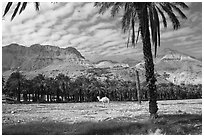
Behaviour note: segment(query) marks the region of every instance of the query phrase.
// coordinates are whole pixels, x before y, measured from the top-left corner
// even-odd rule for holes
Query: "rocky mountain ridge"
[[[16,44],[11,44],[2,48],[2,65],[3,75],[8,77],[14,70],[19,69],[24,72],[24,74],[30,78],[35,76],[40,73],[46,76],[50,77],[54,77],[61,73],[74,77],[81,75],[86,74],[86,70],[91,69],[94,71],[97,69],[105,69],[111,73],[108,73],[115,76],[126,80],[134,80],[134,77],[130,77],[130,69],[137,69],[139,70],[141,82],[145,82],[145,76],[144,63],[145,62],[129,58],[123,60],[125,61],[118,62],[109,60],[103,60],[96,62],[91,62],[83,57],[80,52],[76,49],[72,47],[65,48],[61,48],[49,45],[45,45],[35,44],[28,47]],[[171,82],[175,84],[182,84],[180,83],[189,84],[202,84],[202,65],[201,61],[195,58],[170,49],[164,49],[163,51],[159,52],[157,58],[154,58],[155,66],[155,71],[159,82]]]
[[[193,57],[183,53],[167,48],[166,48],[158,54],[156,59],[154,61],[155,66],[155,70],[158,74],[163,75],[168,75],[168,77],[166,77],[167,80],[175,84],[198,84],[202,84],[202,62],[199,60]],[[144,70],[144,63],[143,61],[135,65],[136,68]]]
[[[32,71],[36,70],[41,69],[50,65],[50,64],[59,62],[67,60],[73,60],[77,59],[79,60],[83,60],[84,58],[75,48],[71,47],[66,48],[64,49],[57,47],[48,45],[44,45],[36,44],[29,46],[31,47],[26,47],[21,45],[15,44],[10,44],[10,45],[3,47],[2,50],[3,72],[5,71],[14,69],[19,68],[22,70],[27,71]]]

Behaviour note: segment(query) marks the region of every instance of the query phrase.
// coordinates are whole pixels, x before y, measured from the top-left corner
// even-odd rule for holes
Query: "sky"
[[[28,47],[34,44],[49,45],[57,46],[63,48],[70,47],[74,47],[87,59],[94,61],[103,59],[122,60],[126,58],[131,58],[136,59],[142,55],[142,43],[140,39],[135,48],[129,47],[126,46],[128,33],[124,34],[121,28],[121,19],[123,12],[121,11],[118,15],[113,18],[110,14],[109,10],[102,15],[98,13],[98,8],[94,7],[94,2],[59,2],[54,4],[49,2],[40,2],[40,11],[36,11],[33,3],[29,3],[25,10],[21,14],[17,14],[13,21],[10,20],[12,14],[15,6],[14,4],[9,12],[2,20],[2,47],[13,43],[17,43]],[[168,48],[176,50],[198,58],[202,58],[202,3],[197,2],[188,2],[189,10],[184,10],[184,12],[188,18],[187,20],[181,20],[181,29],[174,31],[171,23],[168,19],[168,27],[165,29],[161,23],[161,46],[159,47],[159,51],[165,48]],[[5,1],[2,5],[2,16],[5,7],[7,3]]]

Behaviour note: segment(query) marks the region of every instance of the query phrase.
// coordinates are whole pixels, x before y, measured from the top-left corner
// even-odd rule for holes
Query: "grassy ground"
[[[108,121],[94,122],[82,122],[78,123],[70,124],[59,122],[60,123],[52,122],[43,122],[43,123],[39,121],[22,124],[11,125],[3,126],[3,135],[62,135],[66,134],[79,135],[120,135],[143,134],[141,135],[150,134],[156,134],[179,135],[187,135],[192,134],[190,135],[202,134],[202,117],[201,115],[189,114],[181,114],[179,115],[163,115],[159,116],[159,118],[153,121],[148,120],[144,122],[121,122],[116,120],[118,119]]]
[[[112,102],[108,105],[104,107],[98,102],[86,103],[75,103],[53,104],[2,104],[2,135],[54,135],[58,134],[60,135],[69,134],[76,135],[74,134],[83,135],[120,135],[143,134],[141,135],[150,134],[156,134],[179,135],[186,135],[190,134],[194,135],[198,135],[202,134],[202,100],[175,100],[173,101],[158,101],[159,110],[158,112],[159,116],[156,120],[152,121],[148,120],[148,102],[142,102],[142,105],[139,105],[135,102]]]

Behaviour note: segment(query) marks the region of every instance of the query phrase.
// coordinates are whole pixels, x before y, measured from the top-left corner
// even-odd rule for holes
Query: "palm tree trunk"
[[[56,95],[57,97],[57,102],[59,102],[59,91],[60,89],[58,87]]]
[[[35,94],[33,90],[32,97],[32,102],[34,102],[34,98]]]
[[[47,102],[49,102],[49,93],[47,93]]]
[[[18,79],[18,90],[17,97],[17,101],[20,102],[21,92],[20,85],[21,87],[20,82]]]
[[[148,19],[147,6],[148,5],[144,4],[144,8],[142,8],[142,11],[138,13],[139,21],[140,21],[141,33],[143,45],[143,49],[145,65],[146,75],[145,73],[148,90],[149,96],[149,106],[150,118],[156,118],[157,116],[158,107],[157,106],[157,100],[156,87],[155,83],[156,79],[154,75],[154,69],[153,58],[151,48],[150,38],[149,25]]]
[[[135,69],[135,74],[136,78],[135,79],[136,83],[137,93],[138,103],[141,104],[141,100],[140,89],[140,85],[139,74],[137,73],[140,73],[136,70]]]
[[[29,101],[30,103],[30,92],[28,95]]]

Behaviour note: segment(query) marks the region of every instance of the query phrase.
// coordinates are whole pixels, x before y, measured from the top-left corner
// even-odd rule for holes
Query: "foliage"
[[[8,79],[6,83],[5,88],[3,93],[9,96],[17,97],[17,99],[20,103],[20,96],[21,94],[24,90],[24,84],[26,80],[24,75],[23,75],[18,71],[14,72],[13,72]]]

